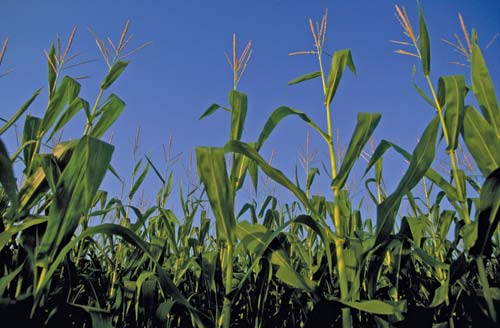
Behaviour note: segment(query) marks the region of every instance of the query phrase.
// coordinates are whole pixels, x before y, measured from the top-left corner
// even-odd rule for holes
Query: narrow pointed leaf
[[[38,89],[16,112],[0,129],[0,136],[15,123],[24,112],[28,109],[31,104],[40,93],[42,89]]]
[[[230,140],[240,140],[242,135],[247,112],[248,99],[246,95],[240,92],[231,89],[229,96],[229,102],[231,106],[231,129]]]
[[[267,163],[258,153],[254,148],[245,143],[236,141],[231,141],[226,144],[224,148],[226,152],[233,152],[242,154],[248,157],[255,162],[261,168],[264,173],[276,182],[280,184],[292,192],[307,208],[311,208],[309,201],[305,193],[297,187],[280,171],[274,168]]]
[[[465,109],[462,133],[463,138],[468,149],[475,161],[477,166],[484,176],[488,176],[493,171],[500,166],[500,141],[497,137],[495,130],[479,113],[476,109],[471,106],[467,106]]]
[[[109,88],[112,84],[123,72],[128,65],[128,62],[122,61],[117,61],[111,68],[104,79],[101,85],[101,89],[105,90]]]
[[[500,109],[493,83],[489,74],[484,58],[475,38],[473,38],[471,70],[472,86],[473,92],[485,119],[493,128],[498,138],[500,138]]]
[[[381,115],[377,113],[358,113],[358,121],[351,139],[345,156],[336,178],[332,182],[332,187],[341,190],[346,182],[350,172],[354,164],[360,156],[361,152],[368,141],[379,122],[381,117]]]
[[[97,138],[100,138],[118,118],[124,109],[125,104],[120,98],[113,94],[112,94],[106,99],[105,103],[100,111],[102,114],[99,120],[90,132],[90,136]]]
[[[321,76],[321,72],[320,71],[316,71],[316,72],[309,73],[301,76],[288,82],[288,85],[292,85],[296,84],[313,79]]]
[[[465,78],[461,75],[455,75],[453,76],[445,76],[440,78],[439,81],[438,93],[441,97],[440,102],[445,111],[444,114],[445,125],[449,136],[449,143],[447,147],[447,151],[456,150],[458,143],[458,138],[463,119],[464,103],[464,98],[466,93]]]
[[[423,15],[422,10],[419,5],[419,47],[422,65],[423,72],[425,76],[429,76],[430,72],[430,43],[429,36],[426,24]]]
[[[0,139],[0,183],[4,190],[7,195],[10,202],[9,208],[10,214],[14,214],[18,207],[19,203],[19,199],[16,180],[13,169],[12,163],[10,159],[6,149],[2,141]]]
[[[407,170],[393,193],[384,200],[377,208],[377,233],[375,247],[385,241],[392,231],[397,212],[399,208],[402,197],[414,188],[417,183],[424,177],[431,165],[435,155],[437,134],[439,126],[439,120],[436,116],[430,123],[424,132],[415,149],[412,156]]]
[[[491,249],[492,236],[499,223],[500,217],[500,168],[496,168],[487,178],[481,189],[478,212],[477,222],[478,228],[477,239],[470,251],[473,255],[477,256],[490,255]]]
[[[65,105],[71,103],[78,95],[80,91],[80,84],[73,79],[67,76],[65,76],[57,89],[54,94],[50,99],[49,103],[44,116],[42,120],[40,133],[43,134],[47,132],[65,107]]]
[[[204,147],[196,147],[196,158],[199,176],[205,187],[210,204],[216,220],[216,227],[218,239],[234,243],[235,241],[235,227],[236,223],[234,215],[234,200],[232,186],[227,175],[227,169],[224,154],[224,149],[220,148]]]
[[[292,115],[296,115],[310,126],[320,134],[326,142],[330,142],[330,138],[329,138],[327,133],[325,132],[317,125],[304,113],[298,110],[293,109],[285,106],[281,106],[274,111],[269,117],[264,126],[259,136],[257,143],[256,149],[259,150],[281,120],[288,116]]]
[[[108,169],[113,150],[113,146],[91,137],[85,136],[78,142],[70,160],[61,175],[58,182],[57,189],[58,193],[54,196],[54,200],[49,211],[47,228],[38,250],[39,262],[42,267],[48,265],[59,248],[71,238],[78,224],[80,218],[91,205],[97,191]]]
[[[331,64],[328,76],[325,98],[324,100],[325,104],[330,104],[335,94],[346,66],[349,67],[352,72],[356,75],[356,70],[353,61],[350,49],[343,49],[335,52],[332,58]]]

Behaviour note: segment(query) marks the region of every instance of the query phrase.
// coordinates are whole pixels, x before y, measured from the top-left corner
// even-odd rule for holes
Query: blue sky
[[[4,0],[0,2],[0,40],[9,37],[9,47],[0,71],[13,68],[13,72],[0,80],[1,117],[10,116],[37,88],[46,86],[46,61],[43,50],[49,48],[58,33],[65,42],[73,26],[79,27],[72,53],[82,51],[81,59],[98,59],[91,63],[66,72],[71,76],[90,75],[89,79],[82,81],[82,96],[92,103],[97,95],[99,83],[105,74],[106,67],[87,28],[91,27],[99,36],[117,40],[126,21],[131,19],[132,47],[151,40],[153,44],[135,55],[126,71],[112,89],[127,105],[123,114],[111,129],[116,148],[113,163],[120,175],[128,179],[133,166],[133,146],[136,129],[141,128],[139,158],[148,153],[161,169],[163,161],[162,145],[168,145],[169,135],[173,135],[173,153],[183,153],[174,170],[178,177],[184,177],[190,153],[197,145],[222,146],[229,136],[229,116],[222,112],[199,122],[198,117],[212,103],[227,104],[227,95],[232,86],[232,74],[224,56],[231,48],[232,34],[236,32],[241,46],[248,40],[253,41],[253,56],[238,89],[249,95],[249,108],[244,140],[254,142],[270,113],[282,104],[304,111],[326,130],[319,79],[295,86],[286,86],[289,80],[317,69],[315,56],[287,56],[289,52],[312,49],[313,45],[307,19],[319,20],[328,7],[327,52],[351,47],[358,75],[345,74],[333,104],[334,129],[339,127],[342,145],[346,147],[359,111],[382,112],[382,119],[374,135],[375,143],[383,139],[388,139],[411,151],[423,130],[435,113],[418,95],[411,85],[412,65],[417,64],[417,77],[421,69],[414,58],[395,54],[398,45],[388,43],[390,39],[402,40],[402,31],[394,16],[394,3],[406,6],[415,28],[418,28],[416,1],[238,1],[93,1],[26,1]],[[461,33],[457,13],[463,13],[468,28],[475,27],[479,34],[480,45],[485,46],[500,29],[500,1],[422,0],[422,4],[431,38],[433,82],[441,75],[464,74],[468,82],[468,69],[447,63],[463,59],[439,39],[453,39],[453,33]],[[274,165],[292,176],[299,152],[304,146],[308,128],[301,122],[292,118],[281,124],[262,150],[265,158],[275,149]],[[484,53],[496,89],[500,91],[500,39]],[[388,155],[385,170],[389,192],[404,172],[404,162],[397,155]],[[327,160],[327,149],[315,135],[311,145],[319,152],[315,166],[320,167],[319,160]],[[29,112],[34,115],[41,115],[46,105],[46,93],[34,103]],[[80,132],[85,124],[81,120],[76,122],[64,133],[67,137]],[[4,140],[10,152],[16,148],[14,136],[11,132]],[[116,180],[107,179],[104,188],[118,190]],[[361,160],[356,167],[357,179],[366,164]],[[151,173],[147,183],[153,191],[157,185]],[[319,183],[312,191],[326,192],[326,184]],[[354,190],[361,190],[361,186],[353,178]],[[443,150],[437,157],[445,158]]]

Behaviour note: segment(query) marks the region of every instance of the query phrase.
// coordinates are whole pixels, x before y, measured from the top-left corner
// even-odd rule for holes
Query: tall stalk
[[[326,34],[327,11],[324,14],[321,24],[316,31],[311,19],[309,22],[315,45],[322,85],[326,115],[330,166],[332,179],[337,178],[337,162],[335,148],[333,141],[332,116],[331,111],[331,101],[327,95],[327,81],[322,59],[323,51],[323,46]],[[349,292],[348,289],[348,283],[344,258],[344,232],[342,226],[339,203],[339,195],[340,189],[332,185],[331,187],[334,197],[333,221],[338,238],[335,241],[335,247],[337,262],[338,278],[339,280],[341,299],[347,301]],[[343,327],[352,327],[350,312],[350,308],[342,308],[342,317]]]

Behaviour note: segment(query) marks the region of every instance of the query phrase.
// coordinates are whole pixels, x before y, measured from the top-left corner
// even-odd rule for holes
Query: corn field
[[[289,82],[300,93],[299,82],[316,83],[324,105],[324,121],[314,122],[305,112],[283,105],[272,112],[255,141],[244,141],[242,137],[249,108],[247,95],[237,88],[253,54],[251,42],[237,55],[235,35],[233,52],[226,56],[233,72],[234,87],[229,92],[227,105],[214,104],[200,111],[201,119],[211,115],[230,115],[229,137],[224,147],[196,147],[197,186],[180,192],[179,211],[166,205],[174,190],[174,174],[167,164],[154,163],[148,155],[136,162],[130,188],[123,198],[112,197],[101,186],[105,176],[118,176],[111,163],[114,146],[103,139],[126,105],[113,91],[113,84],[128,69],[128,56],[148,45],[128,51],[128,23],[115,43],[93,36],[107,67],[95,99],[84,99],[80,93],[82,80],[62,74],[64,68],[74,64],[69,54],[75,29],[64,48],[58,40],[46,53],[48,74],[47,86],[34,92],[17,111],[3,111],[0,132],[0,307],[1,319],[25,327],[406,327],[495,327],[499,326],[500,292],[500,107],[475,30],[469,31],[460,16],[464,41],[452,45],[462,54],[470,75],[432,76],[430,36],[421,8],[418,23],[413,26],[404,7],[395,6],[405,40],[395,42],[399,54],[411,57],[424,85],[414,85],[424,105],[435,113],[424,131],[415,131],[416,147],[407,150],[384,138],[371,149],[361,182],[377,213],[364,213],[347,187],[355,163],[360,162],[378,129],[381,114],[360,112],[354,127],[342,127],[353,132],[342,157],[335,142],[335,114],[342,110],[333,103],[344,74],[356,74],[355,55],[348,49],[326,52],[327,14],[317,23],[310,22],[314,49],[290,55],[312,54],[318,69]],[[260,150],[274,131],[284,119],[300,120],[321,137],[330,160],[321,168],[306,166],[307,180],[287,175],[263,158]],[[260,203],[237,196],[245,185],[262,192],[262,176],[290,192],[292,200],[286,201],[265,194]],[[397,153],[406,171],[394,188],[388,189],[384,182],[384,158],[388,151]],[[160,182],[153,205],[143,209],[137,203],[137,194],[149,174]],[[40,93],[46,92],[49,100],[41,117],[26,114]],[[68,123],[81,125],[81,137],[63,141],[57,136]],[[20,126],[20,146],[5,144],[3,135]],[[329,191],[314,195],[312,186],[320,180],[328,179]],[[449,168],[443,173],[435,168],[437,156],[445,156]],[[6,38],[0,53],[0,65],[9,45]],[[425,198],[415,196],[416,189],[424,191]]]

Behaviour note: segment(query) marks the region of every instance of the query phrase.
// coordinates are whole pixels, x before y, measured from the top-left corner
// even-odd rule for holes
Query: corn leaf
[[[458,138],[463,121],[464,103],[464,98],[467,91],[465,84],[465,78],[461,75],[455,75],[453,76],[444,76],[439,79],[438,88],[438,93],[441,105],[445,109],[444,116],[445,124],[449,137],[449,143],[447,146],[447,151],[455,151],[458,145]]]
[[[15,123],[24,112],[28,109],[31,104],[36,98],[40,93],[42,89],[38,89],[16,112],[0,129],[0,136]]]
[[[210,204],[216,220],[216,224],[217,236],[219,240],[226,240],[233,243],[235,242],[235,231],[234,202],[232,187],[229,181],[224,154],[224,149],[220,148],[206,147],[196,147],[196,158],[199,176],[205,187]]]
[[[245,143],[237,141],[229,141],[224,148],[226,152],[233,152],[242,154],[248,157],[252,160],[256,162],[258,166],[262,169],[266,175],[292,192],[307,208],[311,208],[309,201],[306,195],[302,190],[297,187],[280,171],[274,168],[267,163],[257,152],[254,148]]]
[[[335,52],[332,58],[331,64],[328,76],[325,97],[324,102],[328,105],[330,104],[335,94],[346,66],[356,75],[356,71],[350,49],[343,49]]]
[[[100,118],[91,131],[89,135],[96,138],[100,138],[118,118],[122,112],[125,106],[125,104],[120,98],[113,94],[112,94],[106,99],[105,103],[100,110],[101,114]]]
[[[439,124],[439,120],[437,115],[430,123],[424,132],[413,152],[408,169],[407,170],[393,193],[384,200],[377,208],[377,233],[375,246],[382,243],[390,234],[393,228],[397,211],[399,208],[402,197],[406,194],[423,178],[430,167],[435,156],[436,144],[436,140]]]
[[[422,10],[419,5],[419,47],[422,65],[423,72],[425,76],[429,76],[430,72],[430,43],[429,36],[426,24],[423,15]]]
[[[280,121],[284,118],[291,115],[296,115],[305,122],[311,127],[319,133],[327,143],[331,142],[329,137],[327,133],[325,132],[318,126],[304,113],[298,110],[293,109],[285,106],[281,106],[274,111],[269,117],[264,126],[259,136],[258,140],[256,144],[256,149],[260,150],[264,143],[269,137],[272,132]]]
[[[100,88],[104,90],[108,89],[112,84],[123,72],[128,65],[128,62],[122,61],[117,61],[111,68],[101,84]]]
[[[358,113],[358,121],[352,136],[345,156],[336,178],[332,182],[332,187],[341,190],[346,182],[350,172],[354,164],[358,159],[364,147],[373,133],[380,120],[381,115],[377,113]]]
[[[462,133],[463,138],[468,149],[475,161],[477,166],[484,176],[488,176],[493,171],[500,166],[500,141],[497,137],[494,127],[488,123],[488,121],[483,118],[475,108],[471,106],[467,106],[465,109]]]
[[[292,85],[296,84],[309,80],[322,76],[320,71],[316,71],[316,72],[309,73],[301,76],[288,82],[288,85]]]
[[[487,66],[481,51],[477,43],[475,32],[474,33],[472,51],[471,69],[472,89],[481,111],[485,119],[493,128],[496,134],[497,138],[500,138],[500,109],[493,83],[489,74]]]
[[[242,135],[247,112],[247,107],[248,101],[247,96],[243,93],[231,89],[229,96],[229,101],[231,108],[231,127],[230,140],[240,140]]]
[[[489,256],[492,250],[491,248],[492,236],[499,223],[500,217],[500,168],[496,168],[487,178],[481,189],[477,219],[477,227],[478,231],[477,235],[477,239],[470,251],[470,253],[476,256]]]
[[[58,249],[71,238],[78,224],[80,218],[90,206],[109,166],[114,147],[97,139],[91,137],[85,136],[78,142],[69,162],[63,171],[56,187],[58,192],[55,196],[49,211],[47,229],[44,235],[39,248],[39,262],[42,267],[46,267],[50,262]]]

